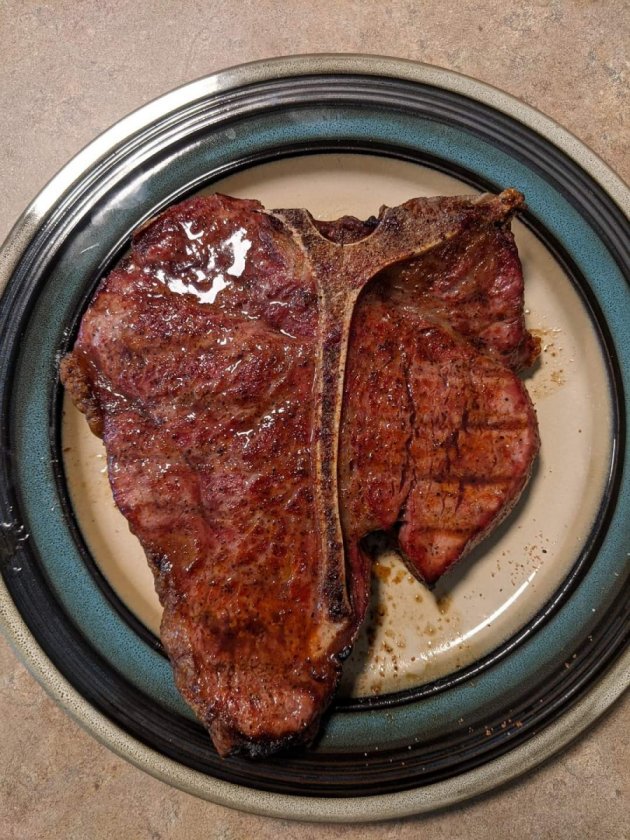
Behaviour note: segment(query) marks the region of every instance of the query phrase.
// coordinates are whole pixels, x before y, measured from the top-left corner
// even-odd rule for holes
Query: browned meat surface
[[[505,226],[488,225],[466,234],[413,260],[380,273],[363,292],[355,310],[350,339],[344,399],[340,467],[342,509],[345,514],[344,531],[357,540],[376,529],[392,533],[411,571],[430,585],[510,512],[526,482],[539,445],[535,415],[525,388],[513,371],[532,365],[538,354],[538,342],[523,328],[523,274],[511,233]]]
[[[131,254],[101,283],[83,318],[74,350],[62,361],[61,380],[107,448],[109,477],[116,502],[146,550],[164,610],[162,636],[180,691],[207,727],[219,752],[264,753],[312,737],[337,685],[341,660],[350,647],[365,612],[369,590],[369,561],[359,541],[376,528],[397,535],[411,569],[431,583],[511,508],[525,482],[538,446],[535,418],[527,394],[512,370],[532,362],[538,350],[522,324],[522,273],[508,227],[520,194],[508,190],[499,197],[419,199],[382,211],[379,219],[315,223],[305,210],[267,211],[258,203],[219,196],[192,199],[168,210],[136,233]]]

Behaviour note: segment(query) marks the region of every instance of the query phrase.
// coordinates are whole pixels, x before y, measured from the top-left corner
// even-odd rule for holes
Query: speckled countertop
[[[627,181],[630,174],[628,107],[628,52],[630,15],[625,0],[549,0],[515,4],[490,0],[374,2],[370,0],[341,0],[335,4],[270,0],[239,2],[95,0],[3,0],[0,7],[0,240],[38,189],[79,149],[110,124],[148,100],[180,84],[232,64],[279,55],[312,52],[368,52],[420,60],[463,72],[503,89],[545,112],[586,142]],[[630,703],[627,697],[567,750],[518,782],[472,803],[436,815],[369,826],[315,826],[248,816],[192,798],[146,775],[100,746],[52,703],[0,639],[0,840],[54,838],[215,838],[219,840],[290,838],[495,838],[630,838]]]

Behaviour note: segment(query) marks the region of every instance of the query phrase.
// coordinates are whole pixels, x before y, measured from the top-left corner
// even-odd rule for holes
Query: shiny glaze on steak
[[[522,196],[510,190],[497,197],[416,199],[396,208],[383,208],[378,219],[317,222],[304,210],[266,211],[259,203],[218,196],[191,199],[166,211],[135,233],[131,254],[101,283],[84,316],[74,350],[62,360],[61,379],[107,448],[109,476],[116,503],[145,548],[164,610],[161,633],[180,691],[207,727],[220,753],[242,750],[256,756],[313,737],[338,681],[342,659],[350,648],[366,611],[371,570],[360,540],[377,528],[397,537],[411,569],[431,583],[511,508],[525,482],[539,443],[530,400],[512,369],[531,363],[538,350],[523,326],[521,270],[508,226]]]

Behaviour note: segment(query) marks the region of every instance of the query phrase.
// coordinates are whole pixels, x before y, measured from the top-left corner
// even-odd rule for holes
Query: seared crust
[[[345,532],[353,541],[374,530],[388,532],[390,544],[397,545],[413,574],[431,586],[452,565],[464,556],[511,511],[525,486],[539,446],[536,417],[527,392],[515,372],[531,365],[539,354],[539,344],[525,328],[523,313],[523,277],[508,218],[469,228],[466,233],[381,273],[364,289],[354,313],[345,388],[340,471]]]
[[[522,274],[506,226],[523,198],[513,190],[497,196],[416,199],[396,208],[383,208],[378,219],[315,223],[305,210],[266,211],[259,203],[212,195],[183,202],[145,225],[134,237],[131,255],[103,281],[83,319],[75,347],[61,363],[61,379],[95,433],[104,438],[114,499],[145,548],[164,610],[161,636],[172,663],[178,688],[207,727],[220,754],[241,751],[258,756],[313,737],[337,686],[342,660],[352,644],[368,603],[370,569],[360,539],[374,528],[400,529],[400,542],[415,572],[430,582],[487,531],[514,502],[525,481],[537,447],[534,415],[525,393],[510,369],[529,363],[537,350],[522,322]],[[494,429],[485,392],[510,396],[527,442],[513,460],[511,474],[490,475],[496,489],[490,501],[469,489],[499,450],[478,442],[467,448],[484,452],[473,475],[464,451],[476,409],[485,432]],[[423,385],[428,367],[443,378],[458,376],[460,400],[444,422],[458,458],[436,438],[431,447],[447,452],[448,467],[439,472],[421,449],[443,421],[422,418],[445,389]],[[468,516],[465,526],[431,520],[439,494],[450,500],[453,483],[460,480],[459,503],[448,516]],[[460,268],[460,307],[454,312],[455,286],[440,282],[439,264]],[[490,314],[465,303],[466,282],[495,307]],[[461,266],[468,252],[484,253],[487,265],[480,274]],[[460,535],[456,549],[443,535],[455,531]]]
[[[95,374],[89,371],[89,363],[83,354],[73,352],[66,355],[60,362],[60,378],[77,408],[85,415],[91,430],[98,438],[103,436],[103,424],[100,406],[94,394],[92,383]]]

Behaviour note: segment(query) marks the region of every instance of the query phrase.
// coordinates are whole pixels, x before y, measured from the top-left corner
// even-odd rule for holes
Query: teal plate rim
[[[43,262],[52,276],[64,253],[35,254],[28,248],[37,237],[63,223],[63,206],[78,185],[88,182],[101,201],[116,179],[123,183],[122,167],[116,172],[112,162],[126,150],[125,177],[130,178],[124,195],[139,195],[132,187],[134,171],[146,174],[151,127],[170,128],[181,144],[183,133],[176,117],[188,108],[188,119],[200,119],[203,104],[212,99],[224,107],[215,125],[229,125],[239,90],[247,86],[276,87],[276,107],[257,113],[259,132],[265,132],[269,152],[284,129],[277,99],[278,89],[291,93],[291,108],[299,104],[305,117],[304,87],[308,87],[309,106],[318,81],[328,81],[333,95],[354,79],[370,80],[363,88],[375,90],[400,82],[399,95],[412,88],[447,92],[470,104],[487,107],[524,125],[574,163],[619,207],[628,209],[628,191],[615,175],[584,146],[545,117],[495,89],[438,68],[385,58],[353,56],[306,56],[262,62],[229,70],[187,85],[159,99],[127,117],[87,147],[56,176],[21,217],[0,252],[0,289],[23,268],[27,256],[32,273],[42,269]],[[563,706],[558,696],[560,716],[550,714],[544,729],[536,734],[530,732],[527,739],[514,739],[515,748],[485,759],[473,769],[465,768],[447,778],[430,780],[380,796],[344,796],[342,790],[322,796],[298,796],[255,788],[240,767],[232,780],[212,776],[176,761],[142,743],[142,738],[135,738],[103,711],[103,705],[75,689],[71,674],[60,673],[32,632],[3,582],[0,594],[0,613],[6,634],[44,687],[84,726],[120,754],[159,777],[186,790],[233,807],[269,815],[318,820],[351,820],[380,819],[431,810],[491,789],[525,771],[557,750],[598,716],[628,684],[628,653],[606,663],[607,669],[582,673],[578,681],[586,682],[588,690],[576,692],[572,703]],[[606,554],[617,569],[624,550],[623,512],[628,510],[628,477],[618,459],[614,502],[617,508],[608,512],[608,530],[598,555],[599,567],[589,569],[589,585],[583,579],[571,597],[573,610],[601,609],[603,603],[618,603],[623,579],[613,587],[602,578],[613,568],[599,559]],[[628,375],[628,346],[621,341],[624,297],[613,269],[610,254],[615,253],[619,263],[619,244],[604,222],[587,232],[591,254],[596,252],[600,268],[607,259],[611,270],[606,275],[606,290],[597,289],[595,295],[610,327],[616,352],[624,361],[618,376]],[[93,280],[118,253],[128,235],[129,223],[137,223],[143,216],[207,180],[208,173],[195,176],[192,170],[185,171],[186,159],[180,148],[177,162],[171,161],[171,170],[180,187],[162,184],[163,195],[125,207],[128,217],[122,220],[118,230],[112,230],[107,247],[100,249],[99,262],[80,266]],[[302,141],[305,150],[320,151],[324,140],[336,151],[354,150],[367,135],[365,102],[353,112],[348,106],[343,120],[327,119],[324,132],[315,119],[301,127],[314,126],[312,135],[293,137],[291,141]],[[41,556],[45,542],[40,521],[7,509],[1,538],[3,574],[10,584],[16,576],[28,543],[34,543]],[[10,443],[17,456],[17,471],[10,474],[24,489],[38,467],[24,456],[27,442],[32,447],[34,431],[40,434],[40,446],[48,447],[48,428],[42,429],[42,417],[50,417],[51,387],[41,389],[44,393],[39,405],[28,406],[22,394],[22,414],[31,416],[22,429],[18,422]],[[510,138],[498,138],[491,153],[479,146],[472,179],[501,183],[496,174]],[[332,717],[331,734],[324,736],[339,753],[357,743],[357,734],[334,722],[340,715]],[[425,153],[447,158],[444,144],[453,140],[443,122],[439,131],[427,132]],[[18,362],[18,371],[47,376],[51,371],[43,358],[28,357],[28,340]],[[44,566],[47,581],[61,601],[66,597],[52,563]],[[579,195],[562,208],[561,218],[575,213],[573,237],[580,228],[579,208],[581,199]],[[50,290],[29,303],[29,315],[37,324],[36,313],[51,304]],[[627,607],[621,611],[615,638],[621,652],[627,632]],[[67,293],[65,316],[74,311],[85,292],[85,280],[81,292]],[[391,135],[375,139],[373,119],[369,130],[372,150],[393,144]],[[410,127],[401,108],[397,145],[400,149],[402,135],[409,136]],[[500,687],[501,671],[497,670],[487,678],[486,692]],[[33,493],[37,501],[50,501],[50,475],[39,482],[49,495]],[[81,245],[86,230],[76,227],[73,233],[75,249]],[[161,702],[176,709],[179,698],[161,696]],[[623,423],[619,429],[619,454],[625,451]],[[384,717],[378,724],[378,713],[370,713],[371,726],[385,726]],[[248,162],[247,148],[240,150],[240,166]],[[619,383],[616,396],[622,397],[629,389]],[[479,164],[485,158],[485,169],[496,167],[494,177]],[[55,333],[52,346],[59,349],[60,335]],[[19,503],[28,509],[24,493],[20,494]],[[445,95],[441,108],[453,103]],[[142,143],[134,149],[134,138],[142,137]],[[546,628],[564,618],[560,613]],[[25,521],[31,536],[25,542]],[[155,173],[148,173],[150,183],[155,183]],[[547,200],[559,200],[547,190]],[[567,232],[560,231],[560,240],[567,240]],[[67,330],[69,323],[66,316],[61,329]],[[105,213],[106,204],[93,205]],[[233,783],[240,772],[242,784]],[[215,160],[214,179],[220,168]],[[107,670],[107,657],[103,655],[103,667]],[[55,289],[55,296],[63,295],[63,290]],[[529,176],[541,179],[540,171]],[[164,687],[155,685],[158,696]],[[361,790],[356,781],[352,791]],[[8,295],[2,301],[6,311]],[[534,207],[544,217],[542,207]],[[147,661],[147,677],[152,665]],[[547,183],[554,177],[546,173]],[[497,136],[501,127],[497,118]],[[124,662],[116,664],[124,671]],[[192,151],[199,157],[199,147]],[[409,725],[408,714],[403,729]],[[329,116],[335,109],[329,105]],[[229,170],[229,159],[223,166]],[[358,765],[352,772],[360,773]],[[15,280],[9,291],[14,292]]]

